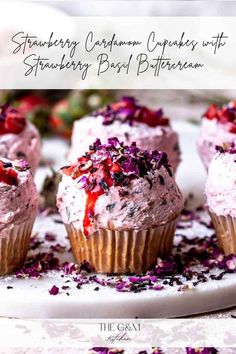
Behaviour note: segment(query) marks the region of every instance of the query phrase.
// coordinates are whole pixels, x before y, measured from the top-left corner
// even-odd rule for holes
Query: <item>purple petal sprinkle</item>
[[[121,123],[127,123],[131,126],[133,126],[135,122],[143,123],[153,127],[160,125],[161,126],[169,126],[169,119],[165,117],[162,108],[155,111],[151,110],[144,106],[139,105],[134,97],[127,97],[125,96],[118,102],[113,103],[102,108],[93,113],[93,117],[102,116],[103,118],[103,125],[111,125],[114,121],[118,121]]]
[[[59,292],[59,288],[57,286],[53,285],[51,289],[49,290],[49,294],[52,295],[57,295]]]

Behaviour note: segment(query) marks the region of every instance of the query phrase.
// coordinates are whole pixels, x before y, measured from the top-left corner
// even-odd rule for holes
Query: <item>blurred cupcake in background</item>
[[[17,100],[12,103],[16,106],[17,110],[29,120],[38,130],[42,136],[51,134],[50,133],[49,119],[50,115],[50,106],[48,100],[44,96],[37,93],[30,93],[21,97]]]
[[[108,138],[115,136],[126,144],[130,144],[135,141],[140,149],[151,150],[158,150],[166,152],[173,170],[175,172],[180,161],[180,153],[177,134],[171,127],[169,119],[165,117],[162,110],[153,111],[144,106],[139,105],[134,97],[124,97],[119,101],[106,106],[74,123],[72,138],[72,143],[68,158],[71,163],[76,161],[77,157],[85,152],[93,141],[98,137],[102,142],[106,142]]]
[[[79,91],[74,91],[68,95],[64,98],[60,100],[53,106],[49,121],[49,125],[52,132],[61,136],[65,138],[71,138],[72,130],[74,121],[79,119],[90,112],[97,109],[102,106],[112,101],[113,96],[112,91],[102,90],[83,90]]]
[[[0,158],[6,158],[12,160],[23,159],[27,161],[31,167],[32,173],[35,173],[39,163],[40,159],[40,136],[38,130],[26,119],[24,115],[14,108],[7,105],[0,106]]]
[[[8,102],[21,113],[32,123],[36,126],[42,136],[57,135],[64,138],[71,138],[73,124],[75,120],[77,120],[100,107],[113,101],[114,97],[114,91],[110,90],[9,90],[0,90],[0,103]]]
[[[2,159],[0,161],[0,224],[0,276],[11,272],[23,264],[28,250],[29,241],[35,218],[38,204],[38,198],[36,188],[28,164],[24,161],[13,161]]]
[[[236,143],[236,101],[233,101],[228,104],[221,107],[219,107],[215,104],[211,105],[203,116],[201,122],[201,126],[200,135],[198,141],[198,148],[199,154],[204,165],[207,170],[212,159],[215,154],[215,146],[224,144],[222,143],[232,142]]]
[[[49,121],[52,99],[56,98],[53,90],[48,93],[48,90],[44,90],[40,91],[36,90],[0,90],[0,101],[1,105],[4,105],[6,101],[11,107],[16,109],[36,127],[40,133],[41,136],[48,135],[50,134],[50,128]]]
[[[209,166],[208,177],[205,191],[206,205],[209,211],[216,233],[220,249],[227,255],[232,254],[236,254],[236,145],[232,143],[233,144],[226,144],[216,147],[217,152]]]
[[[97,272],[108,273],[144,273],[148,268],[156,263],[157,256],[166,257],[171,253],[177,217],[183,208],[183,198],[171,171],[167,156],[164,152],[156,151],[147,151],[139,149],[135,143],[127,146],[116,138],[110,138],[104,146],[99,139],[90,146],[90,150],[69,167],[62,168],[63,176],[59,186],[57,198],[57,204],[71,242],[73,254],[78,262],[88,261],[93,269]]]

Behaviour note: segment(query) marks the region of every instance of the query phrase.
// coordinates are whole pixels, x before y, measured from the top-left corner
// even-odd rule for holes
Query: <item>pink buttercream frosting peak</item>
[[[28,164],[24,161],[12,161],[4,159],[0,161],[0,196],[1,200],[0,207],[0,237],[7,235],[8,230],[14,226],[14,224],[19,224],[31,217],[32,213],[36,213],[38,202],[38,196],[31,172],[30,172]]]
[[[211,105],[207,111],[203,116],[201,123],[201,127],[200,134],[198,140],[198,148],[200,156],[207,170],[210,163],[216,152],[215,145],[220,146],[225,143],[236,143],[236,101],[233,101],[228,104],[222,107],[218,107],[215,105]]]
[[[209,209],[213,212],[220,216],[221,215],[225,216],[230,215],[236,217],[236,151],[234,144],[227,144],[216,148],[218,151],[212,160],[209,167],[208,176],[205,191],[206,204]]]
[[[135,98],[131,97],[124,97],[120,100],[102,108],[88,116],[74,122],[71,147],[68,158],[71,163],[76,161],[77,156],[81,155],[88,150],[89,145],[98,137],[104,144],[110,137],[115,136],[121,141],[125,142],[126,145],[130,145],[134,140],[138,147],[147,150],[156,150],[165,151],[168,155],[170,163],[175,172],[180,161],[180,153],[177,134],[172,128],[169,120],[164,114],[162,109],[152,110],[139,104]]]
[[[232,101],[220,107],[213,103],[202,116],[201,127],[200,135],[198,141],[198,148],[200,156],[207,170],[212,159],[216,152],[215,147],[216,145],[220,146],[224,143],[229,143],[236,142],[236,101]]]
[[[35,126],[28,121],[22,113],[13,107],[11,107],[6,104],[0,107],[0,156],[7,159],[11,160],[22,159],[26,160],[30,164],[33,174],[38,166],[40,158],[40,150],[41,146],[39,133]]]

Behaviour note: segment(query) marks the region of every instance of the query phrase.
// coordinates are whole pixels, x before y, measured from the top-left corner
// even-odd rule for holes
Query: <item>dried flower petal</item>
[[[51,295],[55,295],[54,296],[58,294],[59,292],[59,288],[57,286],[53,285],[51,289],[49,290],[49,294]]]
[[[122,123],[127,123],[132,127],[134,122],[144,123],[152,127],[161,126],[169,126],[169,118],[164,117],[163,110],[159,109],[155,111],[148,109],[147,107],[138,105],[136,100],[132,97],[128,97],[124,96],[121,100],[96,111],[93,115],[96,116],[103,116],[103,125],[111,125],[114,121],[118,121]]]

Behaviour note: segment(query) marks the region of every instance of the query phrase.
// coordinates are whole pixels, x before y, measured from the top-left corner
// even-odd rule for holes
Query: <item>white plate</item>
[[[143,318],[153,317],[154,318],[183,316],[216,310],[236,305],[236,278],[235,274],[229,274],[219,281],[211,280],[198,286],[192,290],[181,292],[174,286],[158,292],[150,290],[139,293],[118,293],[115,289],[99,286],[99,291],[94,291],[95,283],[87,285],[78,290],[74,282],[65,283],[69,278],[61,278],[57,272],[51,272],[39,280],[25,279],[17,279],[13,276],[5,277],[0,280],[0,291],[1,295],[0,310],[0,316],[39,318],[132,318],[136,317]],[[183,162],[178,170],[177,179],[186,197],[190,192],[195,194],[194,204],[199,204],[202,200],[204,185],[206,174],[197,155],[195,143],[199,128],[188,123],[177,122],[173,125],[180,135]],[[53,217],[38,217],[34,230],[43,235],[47,231],[51,231],[59,235],[56,241],[69,247],[68,242],[65,238],[66,233],[63,225],[53,222]],[[60,157],[56,164],[57,168],[62,165],[67,149],[66,145],[60,141],[55,140],[45,142],[43,149],[45,156]],[[53,285],[57,285],[60,289],[62,285],[70,285],[69,296],[62,289],[57,296],[51,296],[48,291]],[[204,236],[207,232],[204,227],[194,224],[193,228],[187,231],[190,237],[196,235]],[[70,252],[56,254],[61,262],[66,260],[73,261],[72,256]],[[37,184],[40,185],[42,178],[46,171],[46,168],[40,170],[37,176]],[[50,243],[46,242],[39,250],[43,251],[49,251]],[[7,289],[7,285],[13,287],[13,289]]]

